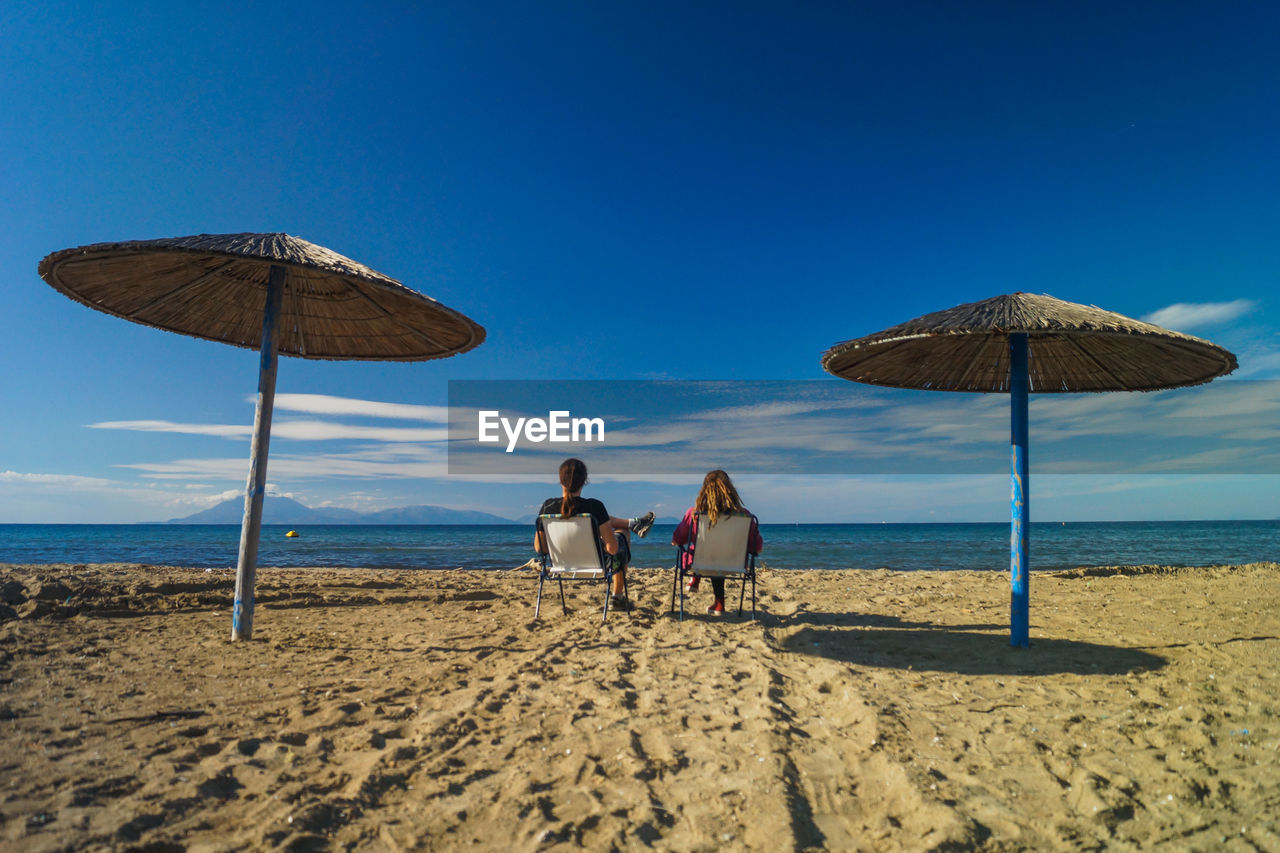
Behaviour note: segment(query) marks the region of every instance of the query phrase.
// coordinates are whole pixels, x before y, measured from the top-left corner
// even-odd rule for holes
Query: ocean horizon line
[[[534,555],[531,523],[512,522],[499,524],[273,523],[265,525],[259,552],[259,567],[374,567],[420,569],[509,569],[526,565]],[[760,560],[776,568],[996,569],[1009,567],[1009,524],[1005,522],[789,522],[760,524],[765,543]],[[1030,565],[1035,570],[1087,566],[1240,564],[1280,559],[1280,523],[1272,519],[1172,521],[1035,522]],[[7,524],[0,527],[0,562],[18,564],[83,563],[137,563],[217,568],[235,564],[241,525],[226,523],[132,523],[128,524]],[[675,549],[670,544],[672,523],[657,524],[646,538],[631,537],[632,565],[641,566],[671,565]]]
[[[346,527],[359,528],[382,527],[507,527],[532,525],[533,519],[524,520],[508,520],[500,522],[372,522],[350,521],[304,521],[289,522],[263,521],[263,526],[304,528],[309,527]],[[1032,520],[1033,525],[1098,524],[1155,524],[1268,523],[1280,522],[1280,517],[1228,518],[1193,518],[1062,519]],[[761,519],[761,527],[780,526],[882,526],[1009,525],[1009,519],[956,521],[769,521]],[[117,526],[122,527],[145,526],[184,527],[240,527],[242,522],[134,521],[130,522],[0,522],[0,528],[28,526],[96,527]],[[678,522],[668,518],[655,521],[656,526],[673,526]]]

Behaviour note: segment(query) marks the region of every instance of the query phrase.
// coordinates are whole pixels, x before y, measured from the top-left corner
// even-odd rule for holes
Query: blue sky
[[[333,249],[469,314],[489,330],[481,348],[445,361],[410,364],[340,363],[282,358],[269,476],[272,488],[309,504],[375,509],[427,502],[521,516],[555,490],[553,468],[544,476],[447,476],[443,435],[449,380],[819,380],[825,348],[951,305],[1024,289],[1098,306],[1211,339],[1238,354],[1241,379],[1280,379],[1277,305],[1280,82],[1272,53],[1280,8],[1265,4],[613,3],[167,4],[14,2],[0,8],[6,73],[0,76],[0,161],[4,164],[0,267],[7,302],[0,339],[0,522],[131,522],[181,517],[244,490],[257,367],[255,353],[141,327],[76,305],[39,280],[35,266],[47,252],[94,242],[211,233],[284,231]],[[767,521],[1001,520],[1007,515],[1007,477],[941,474],[741,475],[745,499]],[[1042,473],[1032,484],[1035,519],[1280,517],[1280,489],[1273,474],[1242,475],[1208,465],[1209,473]],[[687,506],[703,471],[598,478],[593,487],[619,515]],[[1086,428],[1089,398],[1032,399],[1032,466],[1064,400]],[[1204,434],[1186,455],[1223,453],[1222,434]]]

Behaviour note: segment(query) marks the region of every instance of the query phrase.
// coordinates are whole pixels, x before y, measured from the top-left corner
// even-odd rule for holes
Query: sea
[[[367,568],[501,570],[522,566],[533,556],[531,524],[495,525],[357,525],[263,526],[258,559],[259,567],[362,567]],[[895,524],[761,524],[765,547],[760,559],[763,566],[785,569],[1008,570],[1010,528],[1007,523]],[[1111,565],[1149,565],[1200,566],[1280,560],[1280,520],[1223,521],[1032,523],[1030,561],[1032,571]],[[0,526],[0,564],[127,563],[212,568],[236,566],[240,525],[134,524],[130,525],[4,524]],[[666,567],[674,565],[675,550],[669,543],[675,525],[656,524],[645,539],[633,539],[633,566]]]

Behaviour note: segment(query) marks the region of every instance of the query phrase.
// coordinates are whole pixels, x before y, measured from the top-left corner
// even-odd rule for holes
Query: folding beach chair
[[[742,584],[738,612],[742,614],[746,583],[750,580],[753,594],[752,615],[754,620],[756,608],[756,578],[755,555],[749,551],[749,540],[752,523],[758,524],[755,516],[750,514],[734,514],[721,517],[713,528],[702,514],[694,514],[694,535],[688,545],[678,546],[677,565],[673,589],[672,608],[674,612],[676,594],[680,596],[680,619],[684,617],[685,588],[684,578],[689,575],[740,579]]]
[[[544,581],[554,578],[559,584],[563,612],[568,613],[564,592],[564,581],[604,581],[605,598],[602,621],[606,620],[609,611],[613,575],[618,569],[618,558],[605,552],[600,539],[598,522],[589,515],[564,517],[557,515],[540,515],[537,520],[537,528],[542,535],[543,553],[538,555],[541,565],[535,619],[539,617]],[[623,594],[630,606],[625,574],[623,578]]]

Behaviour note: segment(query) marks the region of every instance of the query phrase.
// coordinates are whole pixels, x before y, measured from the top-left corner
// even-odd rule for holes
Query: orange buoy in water
[[[294,530],[290,530],[285,534],[287,538],[291,538],[298,537],[299,534]]]

